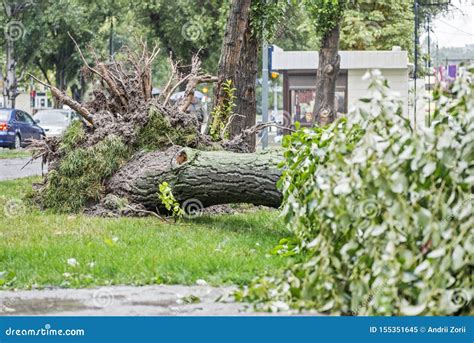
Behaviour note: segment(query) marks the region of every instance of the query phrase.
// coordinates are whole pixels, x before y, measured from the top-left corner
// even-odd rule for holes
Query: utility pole
[[[417,100],[416,96],[417,92],[416,85],[417,85],[418,63],[418,39],[419,17],[419,11],[420,7],[437,7],[446,6],[450,4],[452,0],[433,0],[429,1],[421,0],[414,0],[414,57],[415,61],[414,70],[414,128],[416,129],[417,119],[416,121],[417,105],[416,107]],[[427,13],[428,35],[428,56],[429,54],[428,67],[432,66],[431,65],[430,46],[430,13]],[[430,111],[428,117],[428,125],[430,125]],[[429,79],[431,82],[430,74],[429,70]],[[428,104],[430,108],[430,99]]]
[[[269,64],[268,57],[268,43],[265,38],[265,35],[263,35],[264,39],[263,38],[262,55],[262,103],[261,101],[262,109],[262,124],[268,123],[268,95],[269,91],[268,86],[269,76],[269,72],[268,68]],[[262,132],[262,149],[266,149],[268,145],[268,128],[264,128]],[[266,26],[266,22],[263,22],[262,33],[264,33]],[[266,3],[269,0],[265,0]]]
[[[418,23],[419,25],[418,18],[418,9],[419,5],[417,0],[415,0],[414,3],[414,127],[416,130],[417,116],[417,80],[418,60]]]
[[[429,12],[427,16],[428,42],[428,78],[429,82],[428,97],[428,127],[430,127],[431,123],[431,50],[430,43],[431,45],[430,36],[430,16]]]
[[[268,91],[269,93],[268,86],[269,77],[268,62],[268,43],[264,40],[262,50],[262,123],[264,124],[268,122]],[[268,128],[264,128],[262,132],[262,147],[263,149],[267,148],[268,144]]]
[[[273,114],[275,118],[277,118],[278,112],[278,83],[277,85],[276,81],[275,79],[273,83],[274,97],[274,107]]]

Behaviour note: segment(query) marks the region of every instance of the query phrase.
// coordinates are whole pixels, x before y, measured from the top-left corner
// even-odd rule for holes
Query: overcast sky
[[[452,4],[458,9],[456,10],[452,8],[448,14],[438,16],[433,22],[433,27],[434,37],[438,39],[439,47],[461,47],[467,44],[474,44],[474,0],[452,0]]]

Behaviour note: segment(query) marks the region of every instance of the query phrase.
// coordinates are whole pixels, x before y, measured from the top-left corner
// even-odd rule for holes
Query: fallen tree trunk
[[[249,154],[248,138],[258,132],[258,126],[247,129],[230,140],[222,137],[218,140],[200,132],[198,119],[194,113],[186,111],[195,88],[199,82],[216,80],[213,76],[201,74],[199,58],[194,57],[190,75],[180,73],[178,64],[172,63],[173,72],[161,98],[150,98],[151,88],[149,82],[152,62],[158,51],[155,47],[150,54],[144,42],[142,52],[124,48],[124,58],[106,63],[96,60],[95,67],[89,65],[78,46],[78,51],[90,75],[99,78],[90,101],[84,104],[79,104],[50,86],[55,97],[78,111],[90,125],[86,128],[79,122],[72,124],[62,139],[39,141],[32,144],[35,158],[42,157],[44,162],[49,163],[49,172],[41,183],[36,184],[32,199],[42,208],[47,208],[60,212],[75,212],[84,211],[96,215],[157,215],[166,205],[160,200],[159,187],[164,182],[168,183],[175,198],[187,213],[199,210],[204,207],[221,204],[244,203],[279,207],[282,197],[276,186],[281,174],[277,166],[280,158],[275,154]],[[175,103],[169,101],[175,89],[187,81],[188,83],[183,101]]]
[[[188,204],[198,208],[221,204],[238,203],[248,203],[273,207],[280,207],[282,196],[275,186],[281,175],[281,171],[277,166],[281,159],[277,154],[267,153],[242,154],[223,151],[203,151],[187,148],[173,147],[163,151],[158,151],[140,155],[125,164],[109,181],[107,187],[109,192],[121,197],[125,197],[131,202],[143,205],[147,208],[153,210],[162,206],[161,202],[158,197],[159,185],[164,182],[168,182],[177,201],[181,203],[186,211]]]

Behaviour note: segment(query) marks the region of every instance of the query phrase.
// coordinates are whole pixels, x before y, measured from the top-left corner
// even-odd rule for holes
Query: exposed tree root
[[[123,198],[127,201],[111,211],[116,215],[156,215],[160,207],[157,192],[159,184],[164,181],[169,182],[178,201],[183,202],[191,198],[196,199],[204,206],[238,202],[250,202],[258,205],[279,206],[282,197],[276,189],[276,182],[280,174],[277,168],[277,159],[273,156],[254,154],[237,155],[219,151],[249,152],[249,147],[245,144],[246,136],[260,130],[257,126],[244,132],[230,141],[213,142],[209,136],[200,132],[200,125],[195,113],[188,112],[197,85],[203,82],[215,82],[218,78],[201,73],[199,57],[195,56],[192,60],[191,72],[187,75],[182,74],[177,63],[171,61],[172,75],[159,98],[152,98],[151,66],[158,52],[156,47],[149,53],[145,43],[142,43],[142,50],[137,52],[125,48],[119,58],[107,63],[96,60],[93,67],[87,62],[81,50],[77,47],[85,68],[93,78],[98,78],[91,100],[81,105],[56,88],[34,79],[49,87],[58,101],[71,107],[84,119],[84,128],[74,124],[61,139],[49,139],[32,144],[35,159],[41,157],[45,163],[49,163],[49,172],[42,184],[38,185],[35,196],[41,206],[67,211],[89,208],[89,212],[105,214],[110,210],[111,199]],[[182,84],[186,84],[185,96],[177,102],[170,102],[172,93]],[[189,160],[182,161],[180,169],[171,165],[177,151],[184,153]],[[206,153],[195,150],[183,150],[182,145],[186,147],[215,151]],[[77,191],[79,187],[81,198],[77,203],[72,195]],[[143,149],[156,151],[144,154]],[[200,166],[201,161],[206,167]]]

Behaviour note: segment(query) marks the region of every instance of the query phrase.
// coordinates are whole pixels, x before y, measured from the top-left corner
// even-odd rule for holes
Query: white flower
[[[196,279],[196,285],[200,286],[204,286],[208,284],[207,283],[206,281],[202,279],[198,279],[197,281]]]
[[[71,266],[77,266],[79,264],[75,258],[70,258],[67,260],[67,264]]]
[[[96,263],[93,261],[91,262],[89,262],[88,265],[90,268],[94,268],[94,267]]]

